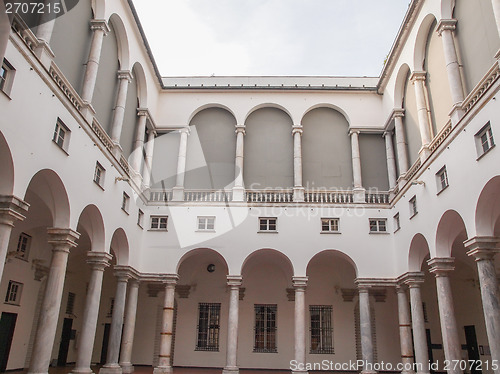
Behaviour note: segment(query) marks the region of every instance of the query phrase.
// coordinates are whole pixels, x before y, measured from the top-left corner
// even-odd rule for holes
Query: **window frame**
[[[143,229],[144,221],[144,212],[140,209],[138,209],[137,221],[137,225],[142,229]]]
[[[277,217],[259,217],[258,222],[258,233],[276,233],[278,232],[277,221],[278,221]],[[274,223],[271,223],[271,220],[274,220]],[[274,225],[274,229],[270,228]]]
[[[476,145],[478,156],[477,161],[482,158],[485,154],[489,153],[495,146],[494,136],[490,120],[475,134]],[[482,139],[486,134],[486,142]],[[486,143],[488,146],[485,150],[485,145]]]
[[[321,233],[324,234],[340,234],[340,225],[339,227],[340,222],[340,218],[332,217],[322,217],[320,223],[321,221]],[[328,221],[326,225],[329,227],[325,230],[325,221]],[[336,226],[336,229],[333,229],[332,226]],[[334,225],[332,225],[332,222],[334,222]]]
[[[104,185],[106,170],[97,160],[94,172],[94,176],[93,180],[95,184],[97,184],[100,188],[104,190]],[[98,170],[100,174],[98,176]]]
[[[278,324],[277,318],[278,314],[277,310],[278,306],[277,304],[254,304],[254,336],[253,353],[278,353],[277,346],[278,330],[277,332]],[[260,309],[264,307],[262,323],[258,318],[260,315]],[[269,317],[272,313],[274,317],[274,319],[270,321],[275,323],[274,324],[270,323]],[[261,334],[262,336],[262,340],[258,339]],[[257,346],[261,344],[263,346]]]
[[[26,261],[28,261],[28,260],[32,238],[32,237],[24,232],[20,232],[16,249],[16,258]],[[24,245],[24,250],[20,251],[20,247]],[[20,242],[23,240],[21,239],[27,239],[25,240],[24,240],[24,244]]]
[[[387,225],[387,219],[385,218],[369,218],[369,229],[370,234],[388,234]],[[377,228],[374,230],[372,230],[372,226],[373,227]],[[381,230],[382,226],[385,229]],[[373,221],[376,224],[372,224]],[[380,224],[383,223],[383,225]]]
[[[437,189],[438,189],[437,194],[439,194],[447,188],[449,187],[449,182],[446,165],[445,165],[436,173],[436,177]]]
[[[9,280],[9,281],[5,298],[5,304],[17,306],[20,306],[20,303],[24,284],[13,280]],[[12,299],[12,295],[14,295],[14,299]],[[12,289],[15,287],[15,290]]]
[[[123,192],[122,199],[121,209],[128,215],[129,213],[130,200],[130,196],[125,192]]]
[[[149,226],[151,231],[168,231],[168,217],[170,216],[153,215],[151,216],[150,217],[150,226]],[[156,225],[154,225],[158,227],[153,227],[153,221],[155,220],[158,219],[158,221]],[[164,226],[166,227],[161,227],[163,226],[161,222],[163,218],[164,220],[165,218],[165,222]]]
[[[215,232],[215,221],[216,217],[214,216],[198,216],[197,219],[197,230],[195,231],[202,232]],[[201,225],[205,227],[200,227],[200,224],[204,221],[203,225]],[[212,228],[209,228],[210,224],[211,223]]]
[[[0,70],[0,91],[4,93],[10,100],[10,94],[12,89],[14,77],[17,70],[10,64],[8,60],[4,58],[1,65]],[[2,76],[2,71],[4,73]]]
[[[196,331],[197,334],[195,351],[219,352],[221,325],[221,303],[198,303],[198,319]],[[202,321],[202,312],[206,314],[206,322],[204,317]]]
[[[394,224],[394,233],[400,230],[401,229],[400,214],[399,212],[393,216]]]
[[[410,219],[411,219],[418,214],[417,198],[415,194],[408,202],[409,202],[410,215]]]
[[[310,354],[334,354],[333,333],[333,305],[309,305],[309,311],[310,319],[309,317],[310,347]],[[318,312],[319,320],[319,327],[313,327],[313,312]],[[313,340],[315,336],[317,336],[319,348],[313,350]],[[315,329],[319,330],[317,334],[312,334]]]
[[[60,118],[57,118],[57,119],[52,139],[53,143],[57,145],[59,149],[63,150],[67,155],[69,155],[68,151],[71,132],[70,130]],[[61,137],[61,131],[65,135]]]

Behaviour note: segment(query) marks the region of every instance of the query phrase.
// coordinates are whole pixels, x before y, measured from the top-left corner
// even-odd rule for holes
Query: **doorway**
[[[464,326],[468,356],[469,361],[473,359],[473,362],[479,362],[480,356],[478,347],[476,334],[474,325],[470,325],[468,326]],[[475,365],[470,368],[472,374],[481,374],[482,370]]]
[[[66,366],[67,360],[72,331],[72,327],[73,319],[65,318],[63,324],[61,339],[59,350],[57,365],[60,366]]]
[[[17,314],[11,313],[2,312],[0,320],[0,372],[5,372],[6,370],[12,341],[16,322],[17,318]]]

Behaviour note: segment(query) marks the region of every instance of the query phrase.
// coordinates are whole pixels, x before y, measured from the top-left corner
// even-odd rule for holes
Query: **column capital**
[[[454,264],[454,258],[450,257],[436,257],[426,261],[430,267],[429,271],[437,277],[442,276],[448,276],[448,273],[455,269]]]
[[[417,82],[415,81],[420,81],[424,82],[426,80],[427,72],[425,71],[414,71],[410,76],[410,81],[413,83]]]
[[[146,116],[148,118],[150,117],[150,113],[148,108],[137,108],[137,115],[141,117],[144,116]]]
[[[110,28],[106,20],[102,19],[94,19],[90,21],[91,25],[91,30],[94,31],[100,30],[104,32],[104,35],[106,35],[110,32]]]
[[[240,275],[227,275],[227,285],[231,287],[235,287],[239,288],[242,284],[242,276]]]
[[[87,254],[87,264],[89,264],[92,270],[98,270],[102,271],[110,265],[110,261],[112,260],[112,256],[110,253],[104,252],[100,252],[88,251]]]
[[[129,279],[139,279],[139,274],[136,270],[129,266],[117,265],[116,264],[113,268],[115,277],[117,278],[119,282],[128,282]]]
[[[440,37],[442,33],[442,32],[446,30],[454,31],[456,28],[457,20],[455,19],[441,19],[438,24],[436,30],[436,31]]]
[[[117,74],[117,78],[120,80],[125,80],[125,78],[128,82],[129,83],[132,81],[133,77],[130,71],[128,70],[118,70]]]
[[[394,108],[391,114],[391,120],[392,120],[399,117],[402,118],[405,116],[405,109],[401,108]]]
[[[295,276],[293,277],[292,278],[292,283],[295,290],[304,291],[307,285],[308,279],[308,277],[307,276],[303,277],[299,277]]]
[[[179,279],[179,276],[176,274],[166,274],[162,276],[162,283],[164,284],[168,287],[174,287],[176,286]]]
[[[48,243],[54,247],[52,250],[69,252],[69,249],[77,246],[76,240],[80,237],[80,233],[68,228],[47,228],[48,239]]]
[[[185,134],[190,135],[191,130],[190,129],[187,125],[186,127],[183,127],[179,129],[178,130],[180,134]]]
[[[235,128],[235,132],[236,134],[243,133],[241,134],[246,135],[246,126],[244,125],[236,125]]]
[[[402,285],[406,285],[410,288],[416,288],[420,287],[421,284],[424,283],[425,274],[422,272],[409,272],[401,276],[398,280],[398,284]]]
[[[292,135],[296,135],[294,134],[299,133],[301,136],[303,132],[303,126],[301,125],[293,125],[292,130]]]
[[[500,238],[489,236],[477,236],[464,241],[464,245],[468,250],[467,255],[474,257],[476,261],[487,260],[493,259],[493,258],[500,250],[497,246],[500,242]]]
[[[6,224],[12,226],[15,221],[23,221],[28,210],[30,205],[24,201],[14,196],[0,195],[0,224]]]
[[[349,133],[348,134],[349,136],[356,135],[358,136],[360,134],[360,130],[356,129],[349,129]]]
[[[393,130],[385,130],[383,133],[382,137],[385,138],[389,136],[392,137],[393,133]]]

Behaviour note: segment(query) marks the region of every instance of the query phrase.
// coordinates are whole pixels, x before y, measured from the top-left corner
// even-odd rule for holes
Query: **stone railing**
[[[64,76],[64,75],[59,69],[53,61],[50,67],[49,73],[54,81],[77,110],[81,110],[83,104],[78,94]]]
[[[12,25],[12,29],[16,32],[26,45],[31,51],[35,51],[34,50],[38,44],[38,40],[34,33],[27,26],[20,16],[15,15],[13,19]]]
[[[430,152],[434,152],[444,141],[452,131],[452,126],[451,121],[450,119],[445,126],[432,141],[429,145],[429,148]]]
[[[247,190],[245,196],[246,194],[246,202],[270,202],[274,203],[283,202],[293,202],[293,191],[289,190]]]
[[[483,78],[469,95],[465,99],[462,105],[462,107],[466,112],[470,111],[475,104],[480,100],[483,95],[500,76],[500,67],[498,62],[496,61]]]
[[[412,165],[405,175],[405,179],[408,181],[410,181],[416,173],[420,167],[421,165],[421,161],[419,157],[416,162]]]
[[[112,152],[113,148],[113,143],[111,139],[99,123],[96,118],[94,118],[92,124],[92,129],[95,134],[105,147],[107,149],[111,152]]]
[[[353,191],[331,191],[325,190],[323,191],[314,191],[310,192],[306,191],[305,194],[305,202],[310,203],[353,203]]]
[[[130,174],[130,166],[126,158],[122,155],[121,154],[119,162],[122,167],[129,176]]]
[[[374,191],[376,192],[368,191],[365,194],[365,201],[366,203],[377,204],[389,204],[390,200],[390,193],[388,192]]]
[[[227,202],[232,201],[232,191],[216,190],[184,190],[184,201],[189,202]]]
[[[172,200],[172,192],[170,189],[169,191],[161,190],[156,191],[154,190],[150,190],[149,193],[150,196],[149,199],[150,202],[167,202]]]

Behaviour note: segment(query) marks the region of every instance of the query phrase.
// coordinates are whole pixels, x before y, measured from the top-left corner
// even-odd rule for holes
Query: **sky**
[[[160,72],[162,76],[209,76],[284,75],[301,76],[305,75],[332,76],[379,76],[411,0],[135,0],[134,3]]]

